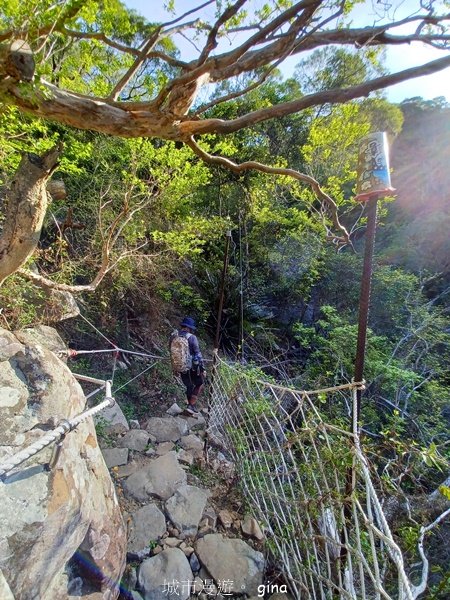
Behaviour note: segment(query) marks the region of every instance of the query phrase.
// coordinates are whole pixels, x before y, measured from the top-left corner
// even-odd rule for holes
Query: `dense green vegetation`
[[[64,152],[54,179],[63,179],[68,196],[50,203],[38,247],[26,265],[60,285],[75,287],[93,282],[108,248],[108,270],[95,290],[80,297],[82,313],[114,339],[126,345],[133,341],[163,353],[170,326],[183,314],[189,313],[200,322],[202,338],[212,337],[216,324],[217,293],[227,230],[233,232],[221,334],[221,350],[261,368],[267,375],[304,389],[349,382],[353,374],[365,217],[361,206],[353,202],[358,141],[369,132],[387,130],[391,139],[397,200],[386,199],[380,208],[365,376],[368,386],[364,395],[363,424],[379,478],[394,497],[427,496],[448,477],[450,400],[448,291],[450,285],[448,228],[450,223],[448,152],[450,141],[450,107],[441,99],[430,102],[415,97],[395,107],[380,94],[339,105],[326,104],[271,120],[223,137],[212,133],[200,139],[203,150],[240,162],[254,159],[271,166],[292,168],[314,177],[337,204],[340,219],[350,233],[352,244],[337,249],[332,220],[309,186],[287,177],[248,170],[240,175],[202,161],[187,145],[157,138],[126,139],[72,128],[26,115],[7,103],[0,104],[0,184],[3,192],[11,183],[23,152],[43,153],[61,139]],[[260,86],[243,96],[211,106],[207,118],[234,119],[250,112],[288,102],[304,94],[359,83],[384,69],[380,53],[369,48],[362,56],[342,49],[318,51],[300,64],[293,77],[286,80],[274,69]],[[99,45],[95,55],[82,46],[63,45],[63,38],[55,39],[61,46],[51,63],[39,63],[39,72],[79,93],[107,94],[98,72],[111,73],[129,66],[130,61]],[[0,287],[1,325],[13,329],[47,321],[41,307],[48,292],[17,272]],[[87,2],[82,15],[88,29],[96,24],[113,37],[145,39],[148,24],[116,2],[107,2],[98,15]],[[146,408],[136,399],[150,381],[161,394],[173,394],[169,373],[161,365],[122,399],[130,412],[141,416]],[[58,326],[71,342],[94,348],[97,340],[78,319]],[[397,531],[413,549],[419,527],[430,515],[414,506],[412,526],[402,517]],[[216,85],[212,98],[234,93],[233,80]],[[3,20],[13,26],[22,8],[11,2],[10,11]],[[446,597],[445,577],[435,581],[434,599]],[[177,55],[168,37],[159,48],[173,56]],[[172,67],[164,63],[158,77],[169,77]],[[435,549],[437,569],[445,562]],[[46,21],[53,15],[51,3],[47,3]],[[87,362],[86,367],[102,368],[99,362]],[[152,77],[146,74],[146,85],[152,87]]]

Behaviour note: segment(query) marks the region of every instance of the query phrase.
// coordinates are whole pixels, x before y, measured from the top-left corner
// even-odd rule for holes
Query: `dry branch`
[[[201,148],[193,138],[186,143],[193,151],[198,156],[207,163],[220,165],[236,173],[252,170],[256,170],[268,174],[285,176],[308,185],[326,208],[335,229],[341,235],[332,235],[333,240],[339,245],[344,245],[351,244],[349,233],[339,220],[338,207],[332,198],[322,190],[318,182],[313,178],[305,174],[299,172],[293,169],[278,167],[274,167],[260,163],[256,161],[248,161],[238,164],[225,157],[215,156],[208,153]]]

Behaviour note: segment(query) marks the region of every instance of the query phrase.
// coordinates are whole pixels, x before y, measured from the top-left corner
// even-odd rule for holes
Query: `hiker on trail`
[[[174,331],[170,338],[170,352],[173,371],[175,375],[179,375],[186,388],[186,394],[188,402],[188,409],[193,412],[199,412],[196,403],[198,398],[204,386],[206,374],[203,364],[203,358],[199,346],[198,340],[194,333],[196,329],[196,324],[193,318],[189,317],[185,317],[180,325],[180,329]]]

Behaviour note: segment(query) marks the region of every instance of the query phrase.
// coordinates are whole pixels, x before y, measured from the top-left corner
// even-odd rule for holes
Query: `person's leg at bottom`
[[[182,381],[186,388],[186,396],[188,404],[192,403],[191,402],[191,398],[195,387],[193,382],[192,381],[191,374],[189,370],[188,372],[179,374],[181,375],[181,377]]]
[[[197,374],[197,372],[193,372],[195,373],[191,373],[191,379],[193,387],[189,402],[189,404],[191,407],[196,405],[196,403],[202,391],[204,386],[204,382],[203,378],[201,374]]]

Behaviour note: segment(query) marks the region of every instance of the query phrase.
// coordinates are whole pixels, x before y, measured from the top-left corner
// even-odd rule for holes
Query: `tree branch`
[[[424,538],[426,534],[437,526],[446,518],[450,515],[450,508],[449,508],[438,516],[434,522],[424,527],[423,525],[420,529],[420,533],[418,543],[418,550],[423,563],[421,581],[418,585],[413,587],[412,593],[414,600],[425,591],[427,585],[429,569],[429,562],[424,551]]]
[[[334,240],[340,245],[351,244],[349,234],[345,227],[340,223],[339,219],[337,206],[333,199],[322,190],[318,182],[310,176],[301,173],[292,169],[277,167],[273,167],[254,161],[249,161],[239,164],[235,163],[228,158],[211,155],[202,149],[192,137],[186,144],[192,149],[194,153],[207,163],[220,165],[236,173],[239,173],[250,170],[256,170],[264,173],[284,176],[289,177],[306,184],[310,186],[316,196],[326,207],[336,230],[340,232],[340,236],[333,236]]]
[[[194,124],[187,121],[180,123],[180,131],[184,134],[190,133],[196,135],[206,133],[231,133],[273,118],[278,118],[301,111],[307,108],[324,104],[332,104],[343,103],[361,97],[367,97],[370,93],[413,78],[437,72],[450,66],[450,55],[419,66],[410,68],[396,73],[385,75],[352,87],[320,91],[289,102],[252,112],[233,120],[227,121],[216,119],[207,119]]]
[[[197,61],[196,62],[197,66],[201,66],[206,61],[212,50],[217,47],[217,37],[220,27],[233,17],[248,0],[238,0],[230,5],[220,16],[214,24],[209,33],[204,47]]]
[[[171,26],[185,18],[185,17],[190,15],[198,11],[215,2],[215,0],[207,0],[206,2],[190,10],[173,20],[169,22],[164,23],[162,26],[164,27]]]
[[[121,78],[119,81],[114,87],[107,99],[110,100],[110,99],[116,101],[120,93],[128,83],[138,70],[141,65],[147,58],[148,54],[153,48],[157,42],[161,28],[157,28],[157,29],[144,44],[142,51],[136,58],[133,64]]]

